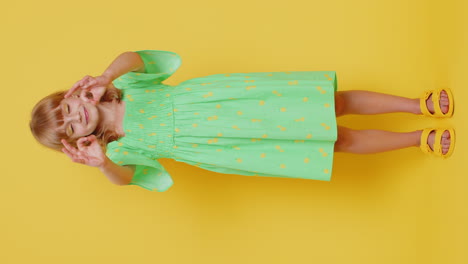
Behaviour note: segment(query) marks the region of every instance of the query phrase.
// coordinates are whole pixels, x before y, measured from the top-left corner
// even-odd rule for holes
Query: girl
[[[446,158],[452,154],[454,143],[454,129],[428,129],[402,133],[377,130],[354,130],[336,125],[336,117],[347,114],[376,114],[396,112],[405,112],[436,117],[450,117],[453,113],[453,98],[449,89],[442,89],[426,92],[419,100],[366,91],[338,91],[335,71],[321,71],[268,72],[216,74],[185,81],[176,86],[162,84],[181,66],[181,58],[175,52],[151,50],[121,53],[99,77],[87,76],[73,85],[70,90],[55,93],[44,98],[34,107],[30,124],[31,130],[36,139],[45,146],[64,152],[75,162],[97,167],[114,183],[120,185],[137,185],[149,190],[166,191],[173,183],[171,177],[156,159],[166,157],[220,173],[261,176],[303,178],[330,181],[334,151],[367,154],[418,146],[425,152]]]

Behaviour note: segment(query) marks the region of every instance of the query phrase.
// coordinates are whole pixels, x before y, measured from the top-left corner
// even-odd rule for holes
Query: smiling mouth
[[[86,123],[87,125],[88,123],[89,116],[87,111],[85,107],[82,108],[84,108],[84,111]]]

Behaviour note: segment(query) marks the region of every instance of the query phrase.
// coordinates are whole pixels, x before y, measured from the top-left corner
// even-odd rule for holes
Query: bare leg
[[[356,90],[349,91],[340,91],[335,94],[336,116],[339,116],[349,114],[360,114],[367,115],[388,113],[397,112],[404,112],[416,114],[422,114],[419,103],[419,98],[414,99],[375,92]],[[444,90],[441,94],[440,105],[443,113],[447,112],[449,103],[447,94]],[[433,95],[431,95],[426,102],[427,105],[430,112],[434,112],[433,104],[431,99]]]
[[[335,145],[335,152],[345,152],[359,154],[369,154],[395,150],[410,147],[419,147],[422,130],[401,133],[381,130],[355,130],[340,126],[338,126],[338,139]],[[442,152],[447,154],[450,144],[450,132],[445,131],[442,138]],[[433,132],[429,135],[428,142],[429,146],[433,148],[435,133]]]

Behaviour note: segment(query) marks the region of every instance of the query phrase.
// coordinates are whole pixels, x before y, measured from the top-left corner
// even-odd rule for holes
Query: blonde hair
[[[64,139],[71,144],[76,147],[76,141],[79,139],[71,139],[67,136],[63,126],[64,122],[60,104],[63,99],[67,91],[60,91],[51,94],[42,99],[36,104],[32,110],[30,124],[30,128],[33,135],[39,143],[49,148],[59,151],[64,147],[60,139]],[[96,135],[101,146],[105,147],[110,142],[117,140],[119,137],[116,132],[100,124],[99,123],[95,130],[92,134]],[[102,102],[120,102],[122,92],[111,84],[99,101]]]

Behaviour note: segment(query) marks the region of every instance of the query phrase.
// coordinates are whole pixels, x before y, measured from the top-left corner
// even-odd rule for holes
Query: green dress
[[[134,165],[136,169],[134,176],[130,184],[154,191],[165,191],[174,184],[171,176],[157,160],[161,158],[169,158],[205,169],[221,173],[254,176],[285,177],[330,181],[332,172],[334,144],[337,139],[337,129],[334,105],[334,92],[338,89],[335,71],[304,71],[235,73],[217,74],[190,79],[175,86],[163,84],[181,65],[181,57],[174,52],[154,50],[137,51],[145,64],[146,73],[129,72],[112,83],[123,92],[123,97],[126,107],[123,125],[126,135],[118,140],[108,144],[106,154],[115,163],[121,165]]]

